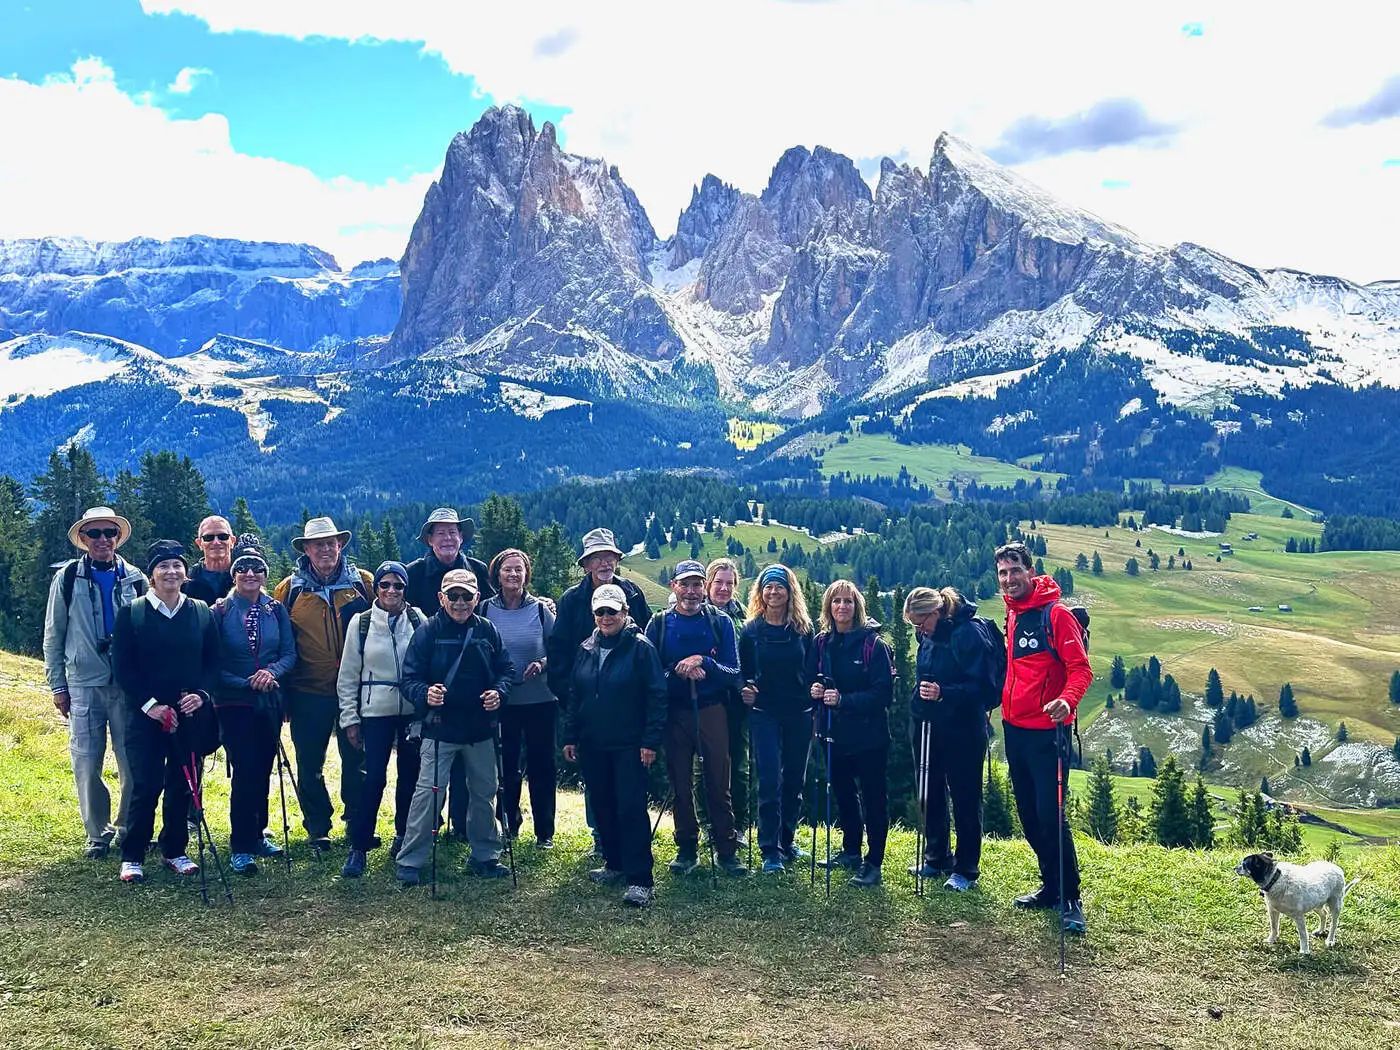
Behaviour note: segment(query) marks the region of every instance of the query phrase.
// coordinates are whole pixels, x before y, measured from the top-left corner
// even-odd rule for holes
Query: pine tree
[[[392,522],[386,516],[380,535],[380,548],[384,560],[402,561],[402,554]]]
[[[1089,563],[1085,554],[1081,552],[1076,557],[1074,565],[1074,571],[1083,572],[1089,570]]]
[[[1392,673],[1389,684],[1389,699],[1394,704],[1400,704],[1400,669]]]
[[[1011,803],[1011,792],[1006,772],[999,763],[993,762],[989,765],[987,782],[985,787],[983,811],[983,824],[985,835],[994,838],[1009,838],[1017,834],[1018,825]]]
[[[1303,767],[1310,767],[1312,763],[1312,758],[1310,748],[1305,744],[1301,753],[1301,763]]]
[[[371,518],[366,513],[354,530],[354,540],[356,547],[354,562],[357,566],[373,573],[384,559],[379,532],[374,527]]]
[[[479,512],[473,547],[477,557],[488,563],[501,550],[513,548],[527,551],[531,534],[525,522],[523,511],[519,503],[511,497],[492,493],[483,503]],[[658,527],[649,531],[649,539],[656,539],[659,553],[660,540],[658,523],[654,517],[652,523]]]
[[[1180,711],[1182,702],[1180,689],[1173,676],[1169,674],[1163,679],[1160,708],[1163,712],[1174,713]]]
[[[1139,749],[1138,763],[1141,777],[1156,778],[1158,774],[1158,767],[1154,756],[1150,749],[1144,746]]]
[[[1162,670],[1160,660],[1154,655],[1150,656],[1146,666],[1148,676],[1154,684],[1159,683],[1161,679]]]
[[[141,493],[140,479],[126,468],[119,470],[113,482],[111,506],[121,515],[127,518],[131,526],[131,534],[125,547],[127,559],[139,561],[141,555],[155,538],[152,523],[146,515]]]
[[[655,560],[661,557],[660,544],[652,537],[648,537],[645,542],[645,557],[650,560]]]
[[[1210,797],[1202,778],[1197,776],[1190,809],[1191,815],[1193,846],[1202,849],[1210,849],[1214,843],[1214,817]]]
[[[1398,763],[1400,761],[1400,736],[1397,736],[1392,751],[1393,755]]]
[[[571,585],[578,570],[575,561],[575,551],[568,541],[560,524],[555,520],[534,533],[527,549],[532,561],[532,578],[530,587],[531,593],[558,598]]]
[[[1095,551],[1092,558],[1091,565],[1091,571],[1093,575],[1103,575],[1103,565],[1099,553]]]
[[[1261,776],[1260,793],[1265,796],[1271,796],[1272,794],[1271,787],[1267,776]]]
[[[1222,709],[1224,702],[1223,686],[1218,672],[1215,668],[1211,668],[1208,674],[1204,699],[1207,706],[1217,710]]]
[[[1111,843],[1115,841],[1118,822],[1118,811],[1114,796],[1114,788],[1110,765],[1106,758],[1101,757],[1094,762],[1091,769],[1087,797],[1086,823],[1089,833],[1102,842]]]
[[[1119,812],[1115,842],[1131,844],[1143,841],[1146,836],[1146,818],[1139,800],[1135,797],[1131,796],[1126,799]]]
[[[1236,845],[1247,848],[1262,844],[1265,828],[1265,803],[1260,793],[1256,792],[1251,795],[1240,789],[1235,809],[1231,835]]]
[[[1336,735],[1337,742],[1344,743],[1348,741],[1348,732],[1345,721],[1341,721],[1339,725]]]
[[[900,614],[891,618],[889,633],[895,662],[895,669],[901,683],[908,687],[912,687],[915,675],[911,625]],[[906,592],[903,583],[897,585],[894,591],[892,604],[896,610],[903,611]]]
[[[1224,745],[1229,743],[1233,736],[1234,730],[1234,724],[1227,711],[1222,709],[1216,713],[1213,722],[1213,727],[1215,742],[1219,745]]]
[[[1192,834],[1193,830],[1184,787],[1184,777],[1174,756],[1169,755],[1163,762],[1155,779],[1151,804],[1149,809],[1152,832],[1156,843],[1169,848],[1192,846]]]
[[[1278,704],[1280,717],[1289,719],[1298,717],[1299,712],[1290,682],[1285,684],[1281,687]]]
[[[173,452],[163,450],[142,455],[139,484],[143,507],[150,522],[154,539],[171,538],[191,546],[200,521],[211,512],[203,476],[188,456],[179,457]]]
[[[1211,727],[1205,726],[1202,730],[1201,738],[1202,758],[1203,761],[1207,760],[1213,756]]]
[[[34,533],[23,486],[13,477],[0,475],[0,650],[38,653],[41,642],[44,607],[42,592],[34,593],[29,585],[35,558]],[[37,582],[46,587],[49,581],[46,577]]]
[[[39,507],[35,530],[38,547],[36,555],[38,573],[45,593],[52,573],[51,564],[73,558],[77,553],[68,540],[69,527],[89,508],[103,504],[106,498],[106,485],[90,452],[80,444],[72,442],[64,450],[51,452],[47,471],[35,477],[31,493]],[[137,564],[144,564],[144,552],[126,551]]]
[[[1125,564],[1125,571],[1127,575],[1135,577],[1139,575],[1139,566],[1136,557],[1129,557]]]
[[[260,535],[261,531],[243,496],[239,496],[234,500],[232,525],[236,535],[251,534]]]
[[[888,618],[884,608],[884,601],[880,594],[880,588],[878,578],[873,574],[868,577],[864,594],[867,616],[884,623]]]

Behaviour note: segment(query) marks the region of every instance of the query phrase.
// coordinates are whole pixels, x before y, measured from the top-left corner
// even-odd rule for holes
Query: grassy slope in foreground
[[[1366,741],[1388,750],[1400,732],[1400,708],[1387,701],[1387,682],[1400,663],[1400,552],[1344,552],[1308,555],[1283,553],[1288,536],[1319,536],[1321,527],[1308,521],[1236,514],[1223,537],[1189,539],[1155,531],[1043,525],[1048,548],[1047,567],[1072,566],[1078,553],[1101,555],[1105,574],[1075,573],[1075,601],[1089,606],[1093,619],[1092,659],[1097,677],[1090,710],[1101,708],[1112,656],[1119,653],[1130,667],[1155,654],[1187,693],[1202,694],[1209,669],[1218,668],[1227,692],[1252,693],[1266,716],[1256,727],[1224,749],[1224,773],[1216,772],[1218,780],[1255,787],[1267,775],[1274,789],[1312,802],[1357,802],[1344,788],[1348,779],[1372,783],[1378,797],[1397,797],[1393,761],[1381,755],[1367,772],[1347,769],[1345,750],[1322,762],[1338,748],[1334,729],[1345,720],[1352,741]],[[1107,733],[1108,721],[1121,721],[1160,757],[1165,747],[1194,761],[1199,754],[1204,711],[1193,711],[1188,697],[1183,715],[1152,718],[1120,704],[1093,736],[1125,760],[1128,754]],[[1279,688],[1291,681],[1303,718],[1285,723],[1275,716]],[[1292,757],[1306,742],[1315,757],[1313,768],[1294,771]],[[1194,570],[1166,570],[1167,558],[1184,548]],[[1231,543],[1236,553],[1215,562],[1220,540]],[[1136,578],[1123,571],[1128,557],[1136,557],[1142,569]],[[1161,568],[1155,573],[1148,568],[1148,548],[1160,554]]]
[[[1235,853],[1107,847],[1081,840],[1091,935],[1068,946],[1069,981],[1055,977],[1056,940],[1046,916],[1015,913],[1007,900],[1033,880],[1031,857],[1021,842],[987,842],[981,889],[960,898],[932,887],[920,901],[900,871],[912,858],[912,835],[894,834],[883,889],[863,894],[836,883],[830,905],[800,877],[674,881],[661,872],[657,906],[648,913],[624,913],[612,892],[588,884],[578,798],[566,792],[559,847],[548,855],[520,842],[520,889],[464,877],[458,848],[441,851],[441,899],[395,889],[381,850],[362,881],[339,880],[337,862],[311,860],[297,831],[291,879],[278,866],[235,884],[236,904],[202,908],[196,884],[157,869],[142,888],[118,885],[113,861],[83,861],[63,730],[52,714],[35,663],[0,655],[0,782],[6,786],[6,819],[0,826],[0,905],[7,931],[0,943],[0,1045],[8,1047],[419,1047],[423,1046],[922,1047],[938,1045],[1213,1048],[1368,1050],[1393,1043],[1400,1021],[1393,962],[1400,935],[1400,850],[1373,851],[1349,865],[1366,879],[1345,910],[1340,945],[1302,961],[1291,941],[1266,947],[1257,892],[1231,873]],[[216,770],[207,783],[215,835],[226,837],[226,782]]]

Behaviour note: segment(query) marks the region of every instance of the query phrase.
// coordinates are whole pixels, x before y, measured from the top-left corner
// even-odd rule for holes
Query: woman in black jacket
[[[829,740],[829,778],[839,806],[843,843],[839,853],[825,862],[826,866],[857,869],[849,884],[867,889],[879,885],[889,823],[887,781],[889,738],[888,710],[893,696],[893,662],[888,648],[879,636],[879,622],[867,619],[863,595],[852,581],[836,580],[824,591],[821,615],[823,629],[812,645],[807,662],[811,697],[823,706],[817,713],[819,736]],[[869,849],[861,858],[863,832]]]
[[[974,621],[978,605],[951,587],[939,591],[917,586],[907,596],[903,616],[918,632],[917,685],[910,695],[910,725],[916,774],[923,769],[926,845],[920,868],[909,869],[918,878],[946,878],[945,887],[962,893],[978,879],[982,836],[982,771],[988,740],[986,712],[999,701],[1000,688],[993,678],[988,638]],[[948,805],[950,795],[956,832],[956,851],[950,851]]]
[[[667,715],[667,692],[659,656],[629,615],[626,595],[618,585],[604,584],[592,592],[591,603],[596,629],[577,648],[564,697],[564,758],[578,761],[592,801],[597,833],[606,864],[588,874],[597,883],[626,882],[623,904],[646,908],[653,899],[653,863],[650,821],[646,803],[647,773],[661,745]]]

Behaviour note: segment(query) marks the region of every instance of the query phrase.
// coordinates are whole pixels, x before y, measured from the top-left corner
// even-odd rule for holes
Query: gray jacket
[[[70,686],[84,688],[108,686],[114,683],[110,637],[105,637],[100,593],[88,574],[86,557],[78,559],[70,605],[64,601],[63,578],[70,562],[59,568],[52,579],[46,611],[43,645],[46,677],[52,692],[67,691]],[[116,561],[119,578],[113,594],[115,623],[115,610],[133,603],[145,590],[147,583],[144,573],[117,556]]]
[[[357,613],[348,624],[338,675],[339,726],[344,727],[359,724],[364,717],[385,717],[406,716],[414,714],[414,705],[401,691],[402,665],[415,629],[407,612],[399,615],[394,632],[390,632],[388,615],[376,602],[368,611]],[[360,648],[362,617],[370,616],[370,628],[365,639],[363,655]],[[418,623],[426,623],[428,619],[418,612]]]

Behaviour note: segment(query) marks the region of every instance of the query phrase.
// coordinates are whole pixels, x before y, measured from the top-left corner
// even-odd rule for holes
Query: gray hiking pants
[[[69,686],[71,705],[69,716],[70,753],[80,813],[85,829],[88,845],[109,844],[126,829],[132,789],[132,782],[126,742],[128,713],[125,696],[118,685],[89,687]],[[109,730],[119,778],[120,796],[115,826],[111,822],[111,797],[103,777]]]
[[[398,865],[421,869],[429,860],[434,829],[440,818],[450,770],[456,755],[462,754],[469,796],[466,829],[471,849],[471,860],[480,863],[498,859],[502,848],[500,830],[496,820],[497,776],[494,741],[490,739],[472,744],[447,743],[425,738],[421,745],[419,774],[409,812],[405,841],[397,859]]]

